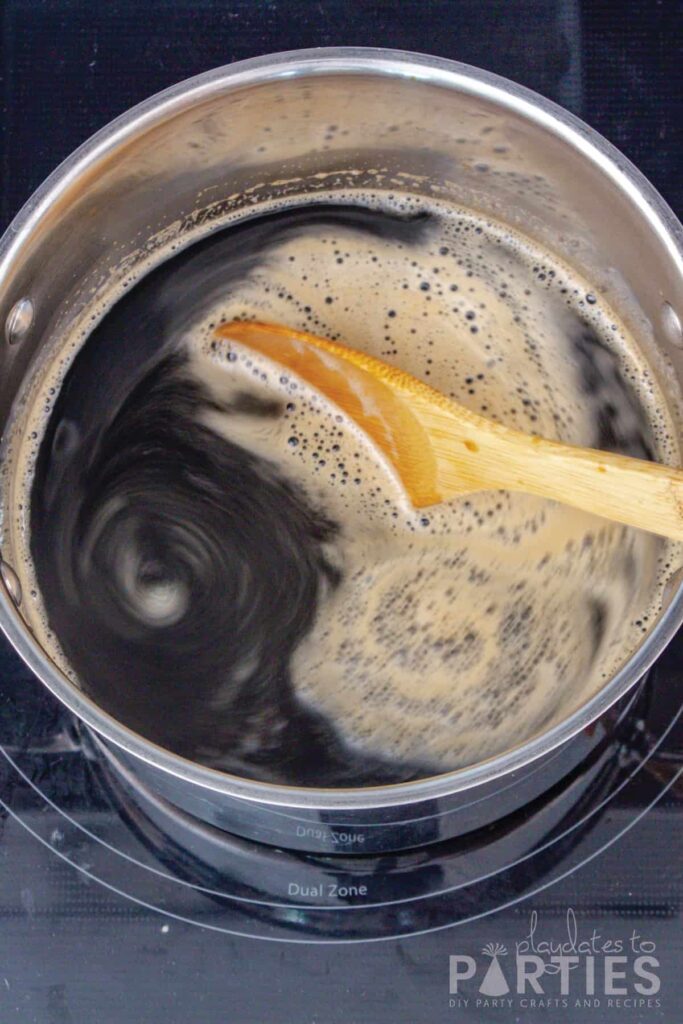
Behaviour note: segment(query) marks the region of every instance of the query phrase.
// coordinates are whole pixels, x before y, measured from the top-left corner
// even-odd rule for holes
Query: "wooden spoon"
[[[219,326],[216,335],[260,353],[296,374],[347,413],[389,459],[415,508],[424,508],[473,491],[504,489],[532,494],[674,539],[683,540],[683,472],[660,464],[547,440],[500,425],[466,409],[418,379],[367,354],[315,336],[273,324],[237,321]]]

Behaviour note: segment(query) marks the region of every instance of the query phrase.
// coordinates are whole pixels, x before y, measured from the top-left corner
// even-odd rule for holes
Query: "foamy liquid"
[[[677,464],[680,456],[667,403],[633,338],[587,282],[521,237],[461,209],[398,195],[391,208],[430,214],[430,229],[418,243],[370,236],[344,225],[318,226],[278,238],[223,295],[212,294],[181,323],[167,325],[163,345],[189,355],[188,372],[214,399],[197,414],[203,427],[252,453],[301,490],[339,528],[322,546],[340,581],[324,588],[311,626],[297,641],[288,667],[295,697],[330,724],[348,751],[437,771],[474,763],[519,744],[579,706],[632,654],[658,615],[667,578],[681,562],[681,546],[542,499],[504,492],[473,494],[418,513],[410,507],[393,472],[352,421],[295,377],[263,358],[214,337],[216,324],[238,318],[267,320],[343,341],[410,372],[476,412],[529,433]],[[169,629],[186,612],[187,593],[167,579],[158,587],[140,586],[133,543],[119,553],[122,590],[130,617],[150,631]],[[47,374],[15,444],[24,473],[15,474],[15,496],[28,509],[34,461],[59,377]],[[43,643],[64,661],[33,575],[26,518],[13,530],[32,623]],[[251,648],[233,668],[231,686],[218,684],[209,699],[212,715],[231,714],[235,680],[247,679],[261,652]],[[219,765],[225,752],[219,743],[204,742],[199,758]],[[245,394],[278,414],[255,418],[244,401]],[[332,194],[327,200],[348,202],[349,197]]]

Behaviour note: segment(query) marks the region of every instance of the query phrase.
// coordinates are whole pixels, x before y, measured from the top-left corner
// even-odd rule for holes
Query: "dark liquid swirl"
[[[108,712],[147,738],[190,759],[252,778],[322,786],[357,785],[405,780],[429,772],[429,765],[398,763],[350,750],[331,723],[296,699],[288,668],[293,650],[312,625],[324,592],[339,585],[340,575],[325,552],[339,528],[267,462],[201,425],[200,414],[216,402],[187,371],[187,356],[174,340],[210,303],[245,279],[289,233],[332,227],[412,244],[429,230],[428,216],[401,217],[350,207],[315,206],[262,217],[215,234],[162,264],[119,301],[92,333],[67,374],[42,442],[32,492],[31,517],[32,556],[50,625],[86,691]],[[280,415],[280,407],[245,393],[220,410],[260,418]]]

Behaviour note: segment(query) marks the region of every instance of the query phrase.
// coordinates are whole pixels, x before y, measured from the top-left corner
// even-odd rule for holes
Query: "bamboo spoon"
[[[551,441],[502,426],[464,408],[411,375],[357,350],[278,325],[238,321],[220,326],[215,335],[258,352],[288,369],[326,396],[353,419],[390,461],[415,508],[424,508],[475,491],[505,489],[545,497],[632,526],[683,541],[683,471],[647,461]]]

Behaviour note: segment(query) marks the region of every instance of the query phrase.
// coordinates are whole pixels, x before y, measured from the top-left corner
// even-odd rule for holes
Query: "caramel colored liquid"
[[[550,438],[676,463],[678,456],[667,405],[633,339],[583,280],[524,240],[465,211],[399,196],[383,209],[331,195],[337,202],[277,211],[228,227],[164,263],[118,300],[80,349],[53,398],[39,441],[34,469],[23,455],[30,523],[24,570],[40,635],[101,704],[148,737],[191,758],[250,777],[315,785],[361,785],[419,777],[480,761],[515,746],[561,718],[589,698],[635,649],[657,614],[667,573],[681,560],[677,545],[537,498],[501,492],[475,494],[419,513],[411,508],[385,461],[350,420],[308,387],[263,358],[234,358],[214,336],[215,324],[241,317],[272,321],[337,339],[394,363],[489,418]]]

